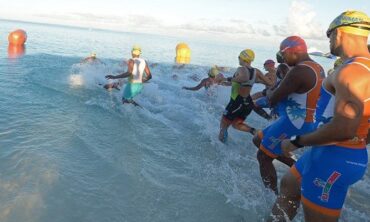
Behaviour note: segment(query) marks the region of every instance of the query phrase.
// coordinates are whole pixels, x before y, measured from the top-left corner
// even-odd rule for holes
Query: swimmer
[[[261,71],[251,66],[252,61],[254,60],[255,56],[254,52],[250,49],[246,49],[241,52],[238,57],[239,61],[240,67],[238,67],[233,77],[224,78],[223,81],[229,82],[232,87],[231,90],[231,96],[230,101],[227,106],[222,116],[220,124],[219,140],[222,142],[226,142],[228,132],[227,131],[229,126],[232,125],[236,129],[242,131],[251,133],[253,136],[256,132],[256,129],[244,123],[245,119],[251,112],[254,108],[253,100],[250,95],[251,90],[254,83],[258,81],[267,85],[272,85],[271,80],[264,76]]]
[[[206,89],[207,89],[213,85],[221,83],[222,78],[221,74],[222,75],[216,67],[212,67],[208,72],[208,77],[201,80],[201,81],[197,86],[191,87],[182,87],[182,89],[196,91],[204,87]]]
[[[260,132],[254,137],[253,141],[258,149],[257,157],[260,167],[260,172],[264,186],[278,194],[277,183],[277,176],[275,168],[272,162],[277,159],[290,167],[294,164],[293,158],[283,157],[281,149],[281,141],[293,135],[297,135],[313,131],[314,129],[313,117],[320,91],[320,87],[322,80],[325,76],[323,68],[309,57],[306,44],[304,40],[297,36],[291,36],[282,41],[280,46],[280,50],[284,59],[289,66],[294,66],[286,75],[277,88],[267,95],[270,104],[274,106],[279,103],[280,109],[283,109],[283,114],[269,126]]]
[[[98,60],[96,53],[91,53],[90,56],[87,57],[80,62],[83,64],[104,64],[99,58]]]
[[[152,78],[151,72],[147,63],[144,59],[140,58],[141,52],[141,48],[136,45],[131,49],[132,58],[128,62],[128,69],[126,72],[116,76],[112,75],[107,75],[106,78],[108,79],[112,79],[125,78],[129,77],[129,82],[125,87],[122,99],[122,104],[130,103],[136,106],[140,106],[132,99],[136,96],[142,91],[143,87],[143,82],[146,82]],[[146,77],[143,76],[145,71]]]
[[[275,85],[276,86],[271,87],[267,90],[264,93],[265,96],[262,97],[253,102],[257,108],[269,108],[272,110],[271,111],[270,115],[272,119],[276,119],[280,116],[283,115],[284,111],[281,109],[280,104],[278,104],[273,107],[271,107],[268,99],[266,95],[266,93],[271,93],[269,92],[277,88],[288,72],[289,72],[290,68],[287,64],[283,63],[282,63],[278,65],[276,72],[277,81]]]
[[[277,80],[276,73],[275,63],[273,60],[269,59],[264,62],[264,69],[268,72],[264,75],[272,81],[272,86],[270,87],[265,86],[267,87],[263,90],[264,91],[258,92],[252,95],[252,99],[255,100],[264,96],[266,96],[266,91],[272,87],[275,86]]]

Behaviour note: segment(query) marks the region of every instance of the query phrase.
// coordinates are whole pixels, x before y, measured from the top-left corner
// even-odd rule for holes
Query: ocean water
[[[191,222],[204,221],[264,221],[275,199],[274,195],[263,187],[256,159],[256,149],[252,144],[250,135],[230,129],[228,145],[221,144],[217,138],[220,118],[223,110],[229,99],[230,89],[222,86],[206,91],[191,92],[182,90],[182,86],[192,86],[198,83],[190,77],[204,78],[208,67],[214,64],[231,67],[225,74],[230,76],[237,65],[238,52],[247,47],[255,49],[257,56],[255,64],[260,69],[264,60],[273,57],[277,48],[245,46],[195,40],[186,36],[182,38],[75,28],[5,21],[1,21],[0,32],[0,221],[59,222],[148,221],[152,222],[177,221]],[[120,104],[121,92],[117,90],[107,91],[99,85],[105,83],[104,75],[124,71],[127,67],[122,61],[129,58],[129,50],[133,44],[141,44],[144,56],[152,65],[153,78],[136,100],[144,109]],[[369,221],[370,215],[369,172],[362,180],[353,186],[346,201],[341,221]],[[17,28],[24,28],[29,34],[24,56],[15,59],[8,53],[7,34]],[[173,69],[173,62],[176,43],[186,41],[192,49],[192,65],[182,69]],[[83,65],[79,61],[93,52],[105,63],[100,65]],[[253,113],[247,119],[247,123],[261,129],[269,123]],[[332,66],[333,60],[315,58],[327,69]],[[289,169],[275,162],[280,177]],[[295,221],[304,221],[301,209]],[[255,91],[263,87],[257,86]]]

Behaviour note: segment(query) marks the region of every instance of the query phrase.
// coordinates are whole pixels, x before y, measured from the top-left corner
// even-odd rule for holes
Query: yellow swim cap
[[[214,66],[209,70],[208,75],[208,76],[213,78],[217,76],[219,73],[219,71],[216,66]]]
[[[131,51],[132,54],[138,56],[141,54],[141,47],[138,45],[134,45]]]
[[[90,55],[90,57],[96,58],[96,53],[94,52],[93,51]]]
[[[250,49],[246,49],[241,52],[240,53],[239,57],[244,61],[247,62],[251,62],[253,61],[255,57],[255,53]]]
[[[327,36],[329,39],[331,32],[337,28],[343,32],[355,35],[363,36],[367,37],[369,35],[370,31],[370,19],[365,13],[358,11],[346,11],[341,14],[333,20],[333,21],[330,25],[327,31]]]

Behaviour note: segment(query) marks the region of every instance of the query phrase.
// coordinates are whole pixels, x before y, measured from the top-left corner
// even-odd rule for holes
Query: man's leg
[[[292,158],[290,157],[280,156],[279,155],[276,159],[288,166],[290,167],[293,166],[296,161]]]
[[[256,131],[255,128],[249,126],[242,121],[244,120],[235,120],[234,122],[233,120],[232,126],[236,129],[240,131],[251,133],[253,135],[255,135]]]
[[[272,209],[271,215],[269,216],[268,221],[288,221],[292,220],[295,216],[300,205],[301,190],[301,186],[300,182],[292,172],[288,171],[283,177],[280,184],[280,195],[278,195],[277,199]]]
[[[336,222],[339,220],[339,216],[330,216],[319,212],[314,210],[313,209],[309,207],[304,204],[303,205],[305,220],[305,222]]]
[[[231,122],[230,121],[225,118],[227,117],[222,116],[221,118],[220,125],[219,140],[224,143],[225,141],[226,143],[227,137],[227,132],[228,128],[231,124]]]
[[[260,170],[260,174],[262,178],[262,180],[266,188],[269,188],[277,194],[278,194],[277,183],[277,175],[276,170],[272,162],[273,162],[274,158],[271,157],[266,154],[261,150],[258,150],[257,155],[257,159],[259,163]]]
[[[293,166],[296,161],[293,158],[289,157],[282,156],[278,156],[276,159],[290,167]],[[253,138],[253,142],[256,147],[259,148],[259,147],[261,143],[261,139],[263,136],[264,135],[259,135],[260,133],[262,134],[262,131],[258,131],[256,135]]]
[[[132,104],[134,105],[143,108],[141,106],[132,99],[128,99],[122,98],[122,102],[123,104],[127,103]]]

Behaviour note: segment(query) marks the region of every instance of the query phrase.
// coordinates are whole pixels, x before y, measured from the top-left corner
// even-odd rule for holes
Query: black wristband
[[[294,140],[290,140],[290,144],[291,143],[298,148],[301,148],[305,146],[299,143],[300,136],[298,136],[300,135],[296,136]]]
[[[232,82],[231,81],[233,77],[230,77],[226,78],[228,82]]]

